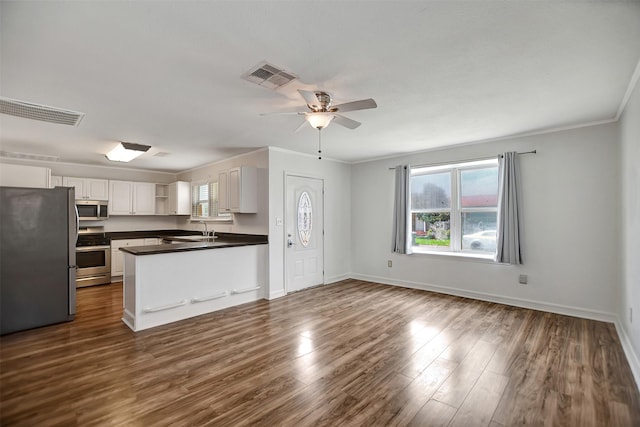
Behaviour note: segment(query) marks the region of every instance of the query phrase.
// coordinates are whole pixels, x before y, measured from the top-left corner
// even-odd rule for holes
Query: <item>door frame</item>
[[[284,295],[288,295],[289,291],[289,283],[287,247],[287,224],[294,219],[290,217],[287,207],[288,193],[289,188],[288,183],[288,177],[295,177],[313,179],[319,180],[322,185],[322,220],[323,227],[321,232],[322,250],[322,282],[319,286],[325,285],[325,201],[325,179],[319,176],[294,172],[285,171],[284,172],[284,180],[283,184],[284,190],[283,204],[284,220],[282,235],[283,245],[283,258],[284,288]]]

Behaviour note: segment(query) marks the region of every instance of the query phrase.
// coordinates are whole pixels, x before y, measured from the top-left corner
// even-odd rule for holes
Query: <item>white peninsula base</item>
[[[263,298],[266,285],[267,270],[266,266],[267,245],[250,245],[245,246],[188,251],[138,255],[125,252],[124,277],[124,307],[123,322],[134,331],[138,331],[196,316]]]

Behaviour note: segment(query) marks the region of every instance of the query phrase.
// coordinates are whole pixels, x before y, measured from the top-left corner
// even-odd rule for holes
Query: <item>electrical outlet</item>
[[[522,284],[527,284],[528,282],[528,276],[523,274],[519,275],[519,283]]]
[[[388,260],[388,267],[392,267],[392,260]]]

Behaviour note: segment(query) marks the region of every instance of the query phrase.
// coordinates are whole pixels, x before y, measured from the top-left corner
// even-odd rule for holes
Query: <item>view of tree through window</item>
[[[412,246],[419,252],[421,248],[429,250],[459,252],[494,253],[496,248],[495,243],[495,235],[497,220],[497,202],[498,180],[497,160],[492,160],[429,168],[417,168],[412,170],[411,187],[411,232]]]

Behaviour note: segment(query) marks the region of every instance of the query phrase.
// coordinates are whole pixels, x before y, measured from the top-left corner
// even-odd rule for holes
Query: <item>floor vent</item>
[[[285,71],[277,67],[265,62],[263,62],[242,75],[242,78],[251,82],[270,89],[277,89],[289,83],[297,78],[294,74]]]
[[[73,111],[26,102],[4,97],[0,97],[0,113],[11,115],[18,117],[47,122],[75,126],[77,126],[86,114]]]
[[[35,154],[23,153],[0,150],[0,157],[16,159],[27,160],[33,160],[54,162],[58,161],[59,157],[55,156]]]

